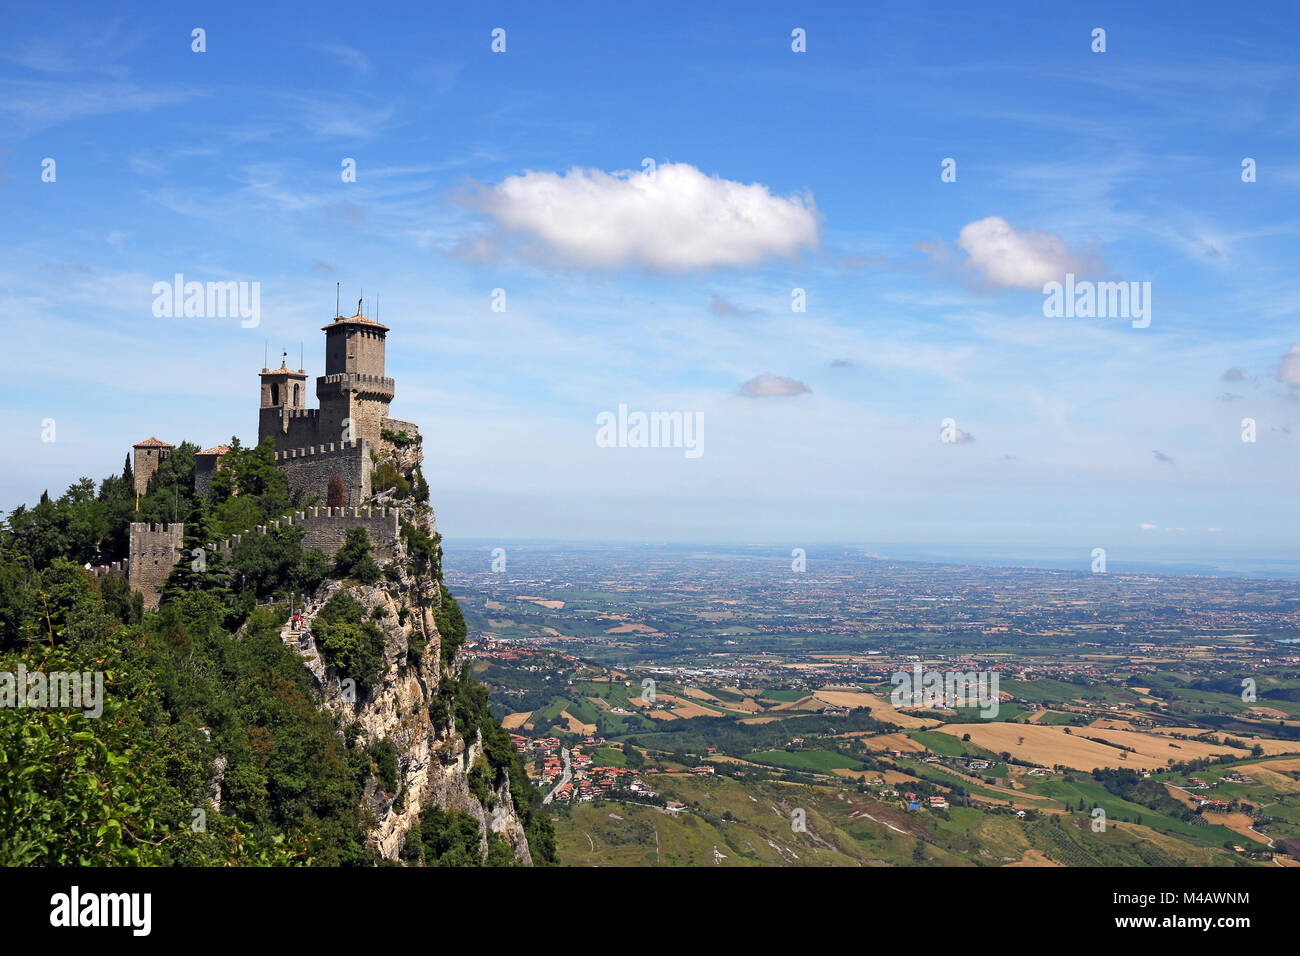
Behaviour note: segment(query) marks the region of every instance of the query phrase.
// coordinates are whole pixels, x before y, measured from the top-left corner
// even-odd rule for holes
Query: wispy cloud
[[[338,61],[359,75],[369,75],[373,70],[373,66],[368,56],[362,52],[351,47],[339,44],[311,44],[310,48]]]

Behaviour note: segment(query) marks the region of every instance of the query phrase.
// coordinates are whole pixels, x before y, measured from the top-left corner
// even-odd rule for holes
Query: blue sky
[[[257,375],[265,354],[304,349],[307,372],[318,375],[337,281],[345,303],[379,298],[397,390],[392,415],[421,423],[439,524],[449,537],[904,543],[932,548],[986,548],[1142,557],[1284,554],[1295,549],[1300,428],[1300,278],[1295,274],[1300,181],[1296,8],[1286,5],[1003,4],[995,13],[966,4],[802,5],[663,4],[414,6],[402,13],[340,4],[161,6],[114,13],[92,5],[8,6],[0,33],[0,283],[6,294],[0,510],[117,470],[130,444],[149,435],[208,444],[256,437]],[[1091,280],[1151,283],[1151,322],[1043,316],[1043,278],[1069,271]],[[152,287],[180,272],[189,280],[259,282],[260,325],[224,318],[155,318]],[[596,415],[619,406],[702,415],[704,450],[596,447]],[[1244,417],[1256,419],[1257,442],[1241,441]],[[956,159],[956,182],[940,181],[943,159]],[[793,28],[806,30],[806,53],[791,51]],[[1243,158],[1256,160],[1257,182],[1242,182]],[[206,52],[191,51],[193,28],[206,30]],[[1106,52],[1091,52],[1095,27],[1106,29]],[[967,441],[941,441],[945,417]],[[356,160],[356,182],[341,181],[343,159]],[[806,290],[807,311],[791,311],[794,288]],[[56,181],[41,182],[44,158],[56,160]],[[491,51],[493,29],[505,29],[505,53]],[[506,290],[506,312],[492,311],[493,289]],[[55,420],[57,440],[42,442],[42,420]]]

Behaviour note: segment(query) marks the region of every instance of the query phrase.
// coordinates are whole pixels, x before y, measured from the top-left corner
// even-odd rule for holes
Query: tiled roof
[[[324,332],[332,328],[351,324],[369,326],[385,332],[389,330],[389,328],[374,320],[362,315],[359,313],[351,317],[336,316],[332,323],[321,328]]]
[[[174,448],[174,446],[155,437],[151,437],[136,443],[133,447],[139,448],[144,447]]]
[[[229,445],[222,444],[196,453],[197,456],[219,456],[227,453],[231,450]]]

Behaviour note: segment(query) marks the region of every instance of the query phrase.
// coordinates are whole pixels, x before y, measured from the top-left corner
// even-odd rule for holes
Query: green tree
[[[313,636],[327,666],[334,668],[344,677],[355,679],[360,687],[368,687],[374,684],[381,675],[386,664],[384,655],[385,637],[376,625],[363,619],[363,608],[357,601],[344,593],[335,593],[315,616],[312,626]]]
[[[344,543],[335,556],[335,573],[341,578],[352,578],[363,584],[373,584],[379,580],[382,572],[370,552],[372,547],[367,531],[362,527],[349,528],[345,536]]]

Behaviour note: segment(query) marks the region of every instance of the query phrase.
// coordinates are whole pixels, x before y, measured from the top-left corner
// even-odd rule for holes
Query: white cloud
[[[1087,265],[1085,258],[1074,254],[1059,236],[1035,230],[1018,231],[1006,220],[996,215],[966,224],[958,234],[957,245],[969,255],[968,265],[983,273],[989,282],[999,286],[1039,290],[1048,281],[1062,281],[1067,272],[1083,273]]]
[[[800,395],[811,391],[804,383],[796,379],[768,374],[762,374],[742,384],[739,388],[740,394],[749,397],[786,397]]]
[[[1150,523],[1143,522],[1139,526],[1140,530],[1157,530],[1157,525]]]
[[[572,168],[565,174],[529,171],[478,192],[473,205],[492,217],[502,230],[521,239],[527,252],[588,268],[618,268],[636,264],[654,270],[675,271],[724,266],[752,266],[771,258],[796,256],[804,249],[817,248],[821,231],[811,196],[775,196],[761,183],[746,184],[709,176],[687,163],[664,163],[651,173]]]
[[[1300,387],[1300,346],[1292,346],[1290,350],[1281,357],[1279,364],[1278,375],[1279,379],[1295,387]]]

